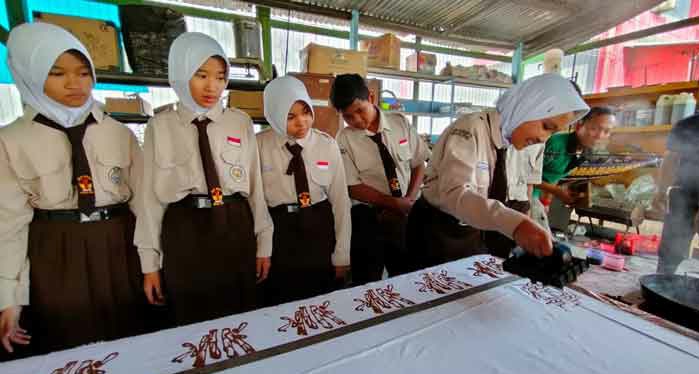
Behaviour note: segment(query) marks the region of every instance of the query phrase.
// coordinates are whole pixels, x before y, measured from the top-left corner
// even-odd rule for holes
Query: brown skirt
[[[429,204],[424,198],[420,198],[414,205],[409,215],[407,233],[409,251],[416,264],[415,270],[433,266],[486,252],[483,243],[481,231],[470,226],[463,225],[454,217]]]
[[[30,260],[30,306],[27,310],[30,326],[32,354],[42,354],[99,341],[110,340],[144,333],[143,318],[145,299],[142,290],[142,279],[137,251],[133,244],[134,216],[129,212],[124,215],[105,221],[86,223],[34,220],[29,229],[28,255]]]
[[[217,208],[199,209],[183,204],[174,203],[169,205],[163,219],[161,239],[164,259],[163,267],[166,295],[171,323],[176,326],[205,321],[251,310],[256,306],[256,243],[252,213],[247,199],[241,197]],[[224,227],[219,227],[218,220],[212,209],[225,210]]]
[[[263,287],[265,305],[270,306],[311,297],[330,292],[334,285],[334,269],[330,259],[336,243],[334,220],[331,204],[326,200],[294,213],[289,213],[285,206],[271,208],[270,212],[275,226],[274,237],[274,249],[270,274]]]

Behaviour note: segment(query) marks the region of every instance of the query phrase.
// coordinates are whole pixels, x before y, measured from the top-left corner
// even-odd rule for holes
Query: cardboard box
[[[105,112],[110,113],[132,114],[152,116],[154,115],[152,107],[148,102],[139,97],[133,98],[106,98],[105,108]]]
[[[301,68],[303,72],[319,74],[328,74],[335,75],[349,73],[356,73],[366,78],[367,72],[367,53],[360,51],[354,51],[322,46],[313,43],[309,43],[304,49],[300,51]]]
[[[408,71],[424,73],[431,74],[435,74],[436,70],[437,59],[435,54],[420,52],[419,55],[416,53],[409,55],[406,59],[406,68]],[[419,59],[419,65],[418,62],[418,57]]]
[[[110,22],[85,18],[50,14],[37,12],[33,14],[37,20],[59,26],[65,29],[77,37],[86,47],[91,56],[96,70],[121,71],[121,55],[119,47],[118,31],[114,25]]]
[[[237,108],[247,113],[251,118],[256,119],[264,118],[264,108],[263,91],[229,90],[228,107]]]
[[[368,65],[372,67],[385,68],[399,70],[400,68],[400,40],[393,34],[389,33],[377,38],[361,40],[360,45],[360,50],[368,52]]]

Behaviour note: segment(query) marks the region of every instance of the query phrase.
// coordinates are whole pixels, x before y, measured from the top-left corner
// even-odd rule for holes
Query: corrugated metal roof
[[[498,49],[513,49],[515,44],[520,41],[524,42],[527,56],[554,47],[566,49],[574,46],[662,2],[661,0],[376,0],[252,0],[253,3],[279,8],[310,12],[332,17],[349,18],[352,8],[360,12],[360,23],[459,43],[463,45],[482,46]]]

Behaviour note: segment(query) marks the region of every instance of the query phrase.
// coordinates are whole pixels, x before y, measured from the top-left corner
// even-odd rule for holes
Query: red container
[[[657,235],[646,235],[627,233],[625,234],[621,233],[617,233],[615,239],[615,245],[617,252],[628,255],[641,254],[657,254],[660,242],[660,237]]]

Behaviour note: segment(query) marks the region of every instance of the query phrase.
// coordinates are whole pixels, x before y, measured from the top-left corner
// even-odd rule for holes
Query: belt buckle
[[[210,199],[209,198],[199,197],[201,198],[196,198],[196,208],[202,209],[203,208],[210,208],[212,207],[212,203]]]
[[[290,213],[295,213],[299,212],[300,208],[298,205],[287,205],[287,212]]]
[[[87,223],[101,220],[101,212],[102,211],[99,210],[92,212],[89,216],[81,212],[80,215],[80,223]]]

